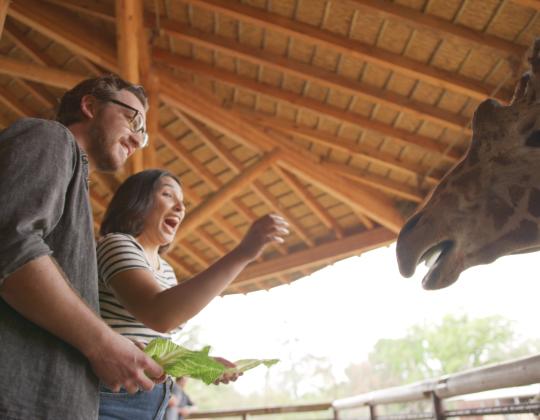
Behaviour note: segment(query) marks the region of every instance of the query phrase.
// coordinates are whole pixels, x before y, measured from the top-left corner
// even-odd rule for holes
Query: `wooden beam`
[[[273,152],[265,155],[256,163],[245,169],[241,175],[233,179],[221,187],[219,192],[214,194],[209,197],[198,207],[187,216],[182,223],[182,227],[177,234],[176,238],[181,239],[190,234],[193,230],[206,221],[226,203],[244,189],[258,177],[263,172],[278,159],[278,153]]]
[[[516,44],[498,37],[484,33],[479,32],[459,24],[455,24],[448,20],[429,14],[425,14],[420,11],[385,0],[344,0],[347,4],[362,12],[368,9],[400,21],[410,24],[413,29],[420,27],[439,33],[443,39],[456,38],[469,44],[473,43],[481,47],[488,47],[521,60],[527,49],[525,46]]]
[[[359,59],[375,65],[390,69],[413,79],[423,81],[432,85],[481,100],[489,98],[494,90],[494,86],[484,85],[478,81],[439,68],[433,67],[402,55],[379,49],[367,44],[313,26],[309,24],[287,18],[281,15],[271,13],[263,9],[225,0],[185,0],[190,3],[204,9],[252,24],[267,30],[275,31],[319,47],[327,48],[351,58]],[[506,92],[500,96],[502,100],[507,101],[511,95]]]
[[[48,91],[42,86],[36,83],[31,82],[20,78],[13,78],[20,86],[31,94],[37,102],[39,102],[42,106],[46,108],[48,112],[54,110],[56,103],[56,98]]]
[[[160,140],[164,144],[179,158],[196,174],[203,180],[210,185],[213,190],[215,190],[221,187],[221,183],[217,177],[212,173],[198,160],[190,155],[190,151],[178,141],[169,132],[164,129],[160,129],[158,133]]]
[[[19,117],[31,117],[36,116],[36,112],[24,104],[12,93],[8,90],[2,86],[0,86],[0,102],[2,103],[9,109]]]
[[[205,93],[182,81],[178,81],[167,72],[160,69],[159,74],[164,87],[161,94],[162,100],[171,106],[183,110],[199,120],[246,146],[261,151],[267,151],[277,148],[286,152],[279,155],[280,166],[284,165],[288,168],[294,168],[294,173],[301,172],[300,176],[308,179],[324,191],[361,211],[372,219],[396,232],[400,229],[404,222],[402,217],[395,208],[392,202],[382,195],[372,190],[355,187],[349,181],[334,174],[327,174],[322,172],[320,167],[312,160],[317,158],[294,145],[260,131],[247,121],[234,115],[216,104],[216,100]]]
[[[258,95],[263,95],[275,100],[325,116],[330,117],[340,122],[346,122],[394,139],[403,145],[419,147],[433,153],[444,154],[444,146],[437,143],[433,139],[402,129],[393,127],[386,124],[355,113],[347,112],[337,107],[325,104],[319,101],[266,84],[260,83],[250,78],[239,76],[234,73],[208,65],[198,61],[184,58],[161,49],[154,49],[154,58],[168,64],[184,71],[188,70],[198,75],[203,75],[237,88],[241,88],[252,92]]]
[[[110,71],[118,72],[118,67],[116,61],[116,52],[110,39],[101,31],[90,31],[87,23],[74,14],[67,12],[62,8],[51,4],[44,8],[42,3],[35,0],[16,0],[8,10],[8,15],[67,48],[75,54],[85,57]]]
[[[169,19],[165,19],[160,22],[163,31],[173,37],[237,58],[298,77],[304,80],[372,102],[383,105],[398,112],[404,112],[419,119],[425,120],[454,130],[465,131],[466,135],[471,133],[467,127],[468,119],[425,103],[420,102],[399,94],[349,78],[341,76],[333,72],[259,49],[247,46],[235,41],[199,30]]]
[[[242,173],[243,166],[233,154],[214,137],[212,133],[202,124],[185,114],[178,111],[175,113],[180,116],[186,125],[204,139],[206,144],[237,174]],[[272,167],[291,187],[308,207],[320,218],[327,227],[335,230],[338,236],[341,235],[341,229],[316,200],[306,191],[302,187],[296,179],[291,175],[282,170],[277,166]],[[254,220],[256,217],[249,215],[248,219]]]
[[[525,7],[540,11],[540,1],[538,0],[512,0],[513,3],[519,4]]]
[[[89,16],[103,20],[113,24],[116,23],[114,8],[107,4],[102,4],[83,2],[76,0],[45,0],[46,2],[57,5],[70,10],[74,12]]]
[[[224,146],[215,137],[208,128],[196,120],[185,114],[175,109],[172,109],[173,113],[179,117],[186,125],[191,130],[201,138],[207,147],[214,151],[218,157],[224,161],[237,176],[239,174],[245,169],[237,158]],[[234,206],[248,221],[252,222],[259,218],[241,201],[236,197],[232,199],[232,203]],[[279,253],[286,253],[282,246],[276,245],[275,248]],[[294,219],[289,214],[287,217],[289,221],[293,220],[292,225],[294,225]],[[269,193],[263,190],[258,193],[260,194],[267,195]],[[299,236],[301,237],[302,231]]]
[[[298,178],[284,170],[278,166],[273,167],[273,169],[291,188],[294,192],[301,200],[326,226],[328,228],[334,232],[339,239],[344,236],[343,230],[335,220],[329,214],[310,192],[302,185]]]
[[[143,6],[143,2],[136,0],[116,0],[115,4],[116,16],[116,34],[119,72],[121,77],[134,84],[140,84],[139,59],[139,37],[144,35],[144,29],[142,24]],[[141,150],[136,150],[128,164],[130,173],[136,173],[143,170],[143,155]]]
[[[5,25],[5,34],[8,38],[12,42],[35,62],[44,66],[57,67],[57,66],[53,59],[44,53],[30,40],[26,36],[11,20],[8,20]]]
[[[0,38],[1,38],[3,31],[5,20],[7,13],[11,0],[0,0]]]
[[[18,77],[40,83],[64,89],[69,89],[81,81],[85,79],[85,76],[66,71],[34,64],[18,60],[3,56],[0,56],[0,73],[14,77]]]
[[[366,171],[362,171],[347,165],[326,161],[325,161],[320,164],[327,170],[332,171],[344,177],[382,192],[410,201],[418,203],[422,202],[426,196],[420,190],[398,182],[392,181],[387,178],[370,173]]]
[[[120,75],[131,83],[140,84],[139,61],[139,45],[138,41],[139,31],[143,28],[137,27],[137,19],[136,15],[142,4],[133,0],[116,0],[115,4],[116,8],[116,33],[118,65]]]
[[[289,273],[316,265],[327,264],[334,261],[355,255],[359,255],[370,250],[389,245],[396,239],[396,234],[384,228],[377,228],[352,235],[347,237],[318,245],[312,248],[288,254],[288,255],[249,265],[232,284],[233,287],[239,287],[259,281],[271,276]],[[363,275],[359,272],[359,280]]]
[[[331,149],[337,150],[352,155],[357,156],[366,161],[372,162],[407,175],[420,176],[429,169],[415,164],[407,163],[389,154],[382,152],[376,148],[368,146],[364,144],[359,144],[352,140],[333,135],[327,132],[306,126],[298,124],[291,120],[274,116],[239,106],[235,106],[230,108],[236,110],[256,124],[263,126],[266,130],[275,131],[287,135],[300,138]],[[445,160],[452,164],[457,162],[461,155],[451,150],[446,156]],[[427,181],[434,184],[438,182],[443,175],[436,173],[427,177]],[[436,155],[441,157],[444,155]]]

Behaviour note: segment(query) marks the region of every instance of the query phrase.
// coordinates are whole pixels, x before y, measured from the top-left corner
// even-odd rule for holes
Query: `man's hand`
[[[126,338],[111,331],[110,336],[95,348],[90,350],[86,355],[90,362],[94,372],[108,388],[114,392],[118,392],[122,386],[129,394],[135,393],[139,390],[143,390],[148,391],[152,389],[157,380],[161,378],[164,373],[161,367],[152,359],[140,350],[135,343]]]
[[[122,385],[128,392],[133,393],[140,389],[149,390],[153,388],[154,383],[151,378],[159,378],[163,373],[161,367],[145,354],[132,342],[116,333],[101,320],[71,288],[56,265],[50,257],[42,256],[27,263],[5,279],[0,289],[0,297],[15,310],[23,316],[76,348],[89,360],[95,374],[113,391],[118,391]]]

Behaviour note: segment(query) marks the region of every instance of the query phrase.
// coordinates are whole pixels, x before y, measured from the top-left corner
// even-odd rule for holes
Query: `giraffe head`
[[[422,281],[425,289],[436,289],[448,286],[457,280],[461,272],[472,266],[490,263],[504,255],[534,251],[540,248],[539,226],[540,222],[540,40],[536,40],[530,60],[532,70],[524,75],[517,86],[511,104],[505,107],[493,100],[487,100],[480,104],[474,115],[472,141],[464,158],[445,177],[401,230],[397,243],[397,257],[401,274],[408,277],[413,274],[418,263],[425,260],[430,269]]]

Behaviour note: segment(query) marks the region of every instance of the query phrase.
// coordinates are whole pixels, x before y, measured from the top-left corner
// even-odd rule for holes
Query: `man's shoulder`
[[[0,140],[9,139],[18,139],[22,138],[29,139],[34,138],[42,143],[49,144],[58,142],[75,144],[75,140],[72,134],[68,128],[57,121],[37,118],[21,118],[0,133]]]

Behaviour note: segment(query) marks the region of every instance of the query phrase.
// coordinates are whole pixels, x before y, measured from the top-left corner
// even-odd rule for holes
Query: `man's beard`
[[[98,123],[91,124],[89,131],[89,136],[90,140],[87,152],[91,155],[95,163],[96,168],[95,169],[102,172],[115,172],[122,166],[124,162],[119,162],[118,158],[115,158],[112,152],[115,141],[114,139],[107,137],[106,133],[102,126]]]

